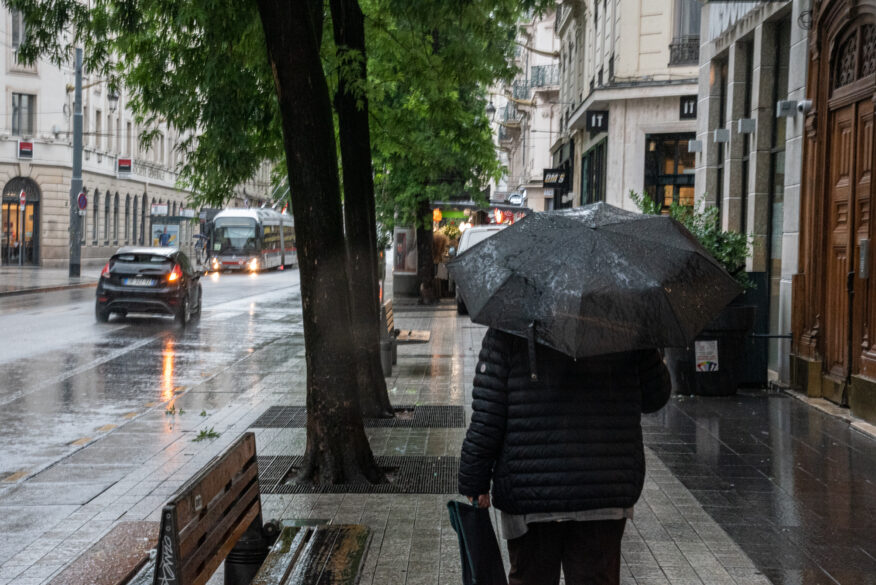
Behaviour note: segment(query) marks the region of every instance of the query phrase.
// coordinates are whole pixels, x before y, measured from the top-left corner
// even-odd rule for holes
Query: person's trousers
[[[527,534],[507,541],[511,567],[509,575],[509,585],[555,585],[559,583],[561,566],[566,585],[620,585],[621,542],[626,520],[576,521],[529,523]]]

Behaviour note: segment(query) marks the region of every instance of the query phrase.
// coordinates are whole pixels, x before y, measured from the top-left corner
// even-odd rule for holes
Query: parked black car
[[[174,316],[177,322],[184,326],[190,319],[200,316],[202,295],[199,272],[195,270],[187,256],[177,249],[165,247],[123,247],[116,252],[102,270],[96,293],[95,315],[98,322],[106,322],[111,312],[124,316],[128,313],[168,314]]]

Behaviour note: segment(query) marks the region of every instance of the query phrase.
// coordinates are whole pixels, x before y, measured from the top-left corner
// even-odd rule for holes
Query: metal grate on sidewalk
[[[288,479],[294,477],[303,461],[303,456],[258,456],[260,491],[264,494],[362,493],[387,494],[452,494],[458,491],[457,479],[459,467],[459,457],[399,456],[377,457],[376,462],[387,476],[389,482],[385,484],[372,484],[365,482],[333,485],[296,483]]]
[[[396,414],[395,418],[364,418],[364,427],[419,428],[460,428],[464,426],[464,410],[462,406],[399,405],[393,408]],[[306,408],[302,406],[272,406],[249,426],[257,428],[303,428],[306,424]]]

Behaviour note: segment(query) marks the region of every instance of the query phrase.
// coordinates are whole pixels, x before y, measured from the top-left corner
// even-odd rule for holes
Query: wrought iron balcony
[[[698,35],[675,37],[670,45],[670,57],[669,66],[692,65],[696,65],[699,61],[699,49],[700,39]]]
[[[530,85],[533,87],[541,87],[555,85],[559,85],[559,66],[555,64],[553,65],[533,66],[530,71]]]
[[[515,81],[512,85],[512,97],[516,99],[521,99],[525,100],[530,98],[530,93],[531,93],[529,85],[524,81]]]

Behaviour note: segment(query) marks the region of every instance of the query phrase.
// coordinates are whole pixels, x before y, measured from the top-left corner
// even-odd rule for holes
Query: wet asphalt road
[[[169,317],[132,316],[122,319],[114,315],[107,324],[98,324],[94,317],[94,288],[5,297],[0,305],[0,457],[0,491],[45,468],[110,431],[128,423],[149,410],[165,407],[176,395],[222,371],[254,350],[255,344],[263,344],[290,332],[288,328],[254,332],[256,316],[263,321],[267,310],[278,320],[300,312],[299,281],[297,269],[254,275],[221,274],[202,278],[204,304],[202,317],[183,330]]]

